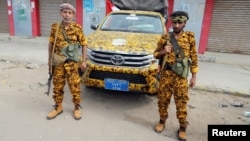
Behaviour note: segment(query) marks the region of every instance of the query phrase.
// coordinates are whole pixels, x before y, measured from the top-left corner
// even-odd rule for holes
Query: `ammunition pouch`
[[[81,56],[79,50],[80,46],[77,42],[77,44],[69,44],[69,46],[63,48],[62,50],[62,54],[66,56],[67,60],[71,60],[77,62],[79,62],[81,60]]]
[[[82,58],[80,54],[79,49],[80,48],[79,44],[69,44],[69,46],[62,48],[61,53],[60,51],[60,55],[56,53],[53,54],[53,58],[52,63],[53,66],[57,66],[62,64],[65,63],[72,61],[79,63],[82,61]]]
[[[175,64],[171,65],[172,71],[176,73],[178,75],[182,77],[187,78],[188,76],[191,63],[192,63],[190,58],[185,58],[183,59],[179,59],[179,60],[177,59]]]
[[[58,66],[64,63],[66,60],[67,59],[66,56],[62,55],[59,55],[55,53],[53,54],[52,63],[53,66]]]

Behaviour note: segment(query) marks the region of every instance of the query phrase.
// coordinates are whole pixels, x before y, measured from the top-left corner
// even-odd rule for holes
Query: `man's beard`
[[[182,33],[183,28],[180,29],[180,28],[176,29],[173,29],[173,32],[179,34],[181,31]]]
[[[173,28],[173,32],[178,34],[182,32],[185,26],[185,24],[183,27],[177,28]]]

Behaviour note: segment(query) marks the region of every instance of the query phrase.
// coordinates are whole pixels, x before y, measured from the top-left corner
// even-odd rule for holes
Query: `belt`
[[[68,57],[65,61],[65,63],[74,62],[74,61],[69,58]]]
[[[172,70],[172,67],[168,64],[167,63],[164,67],[165,70]]]

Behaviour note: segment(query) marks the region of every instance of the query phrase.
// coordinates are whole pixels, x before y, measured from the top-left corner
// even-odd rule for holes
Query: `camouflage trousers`
[[[163,120],[167,118],[168,116],[168,110],[172,95],[174,96],[174,100],[176,107],[176,115],[178,119],[180,124],[186,123],[187,113],[187,103],[189,99],[188,94],[188,80],[179,76],[170,70],[164,70],[160,72],[160,77],[158,95],[157,94],[158,102],[158,109],[160,117]]]
[[[69,62],[58,66],[54,67],[53,74],[53,86],[54,84],[53,93],[54,93],[53,98],[55,102],[56,103],[60,103],[63,101],[64,95],[64,87],[67,81],[72,97],[72,102],[76,104],[80,104],[81,98],[81,90],[80,86],[81,84],[81,80],[78,71],[78,63],[74,62]]]

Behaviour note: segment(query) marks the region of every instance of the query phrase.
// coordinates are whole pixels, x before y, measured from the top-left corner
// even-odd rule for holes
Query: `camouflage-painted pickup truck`
[[[156,78],[157,73],[158,61],[153,57],[153,53],[162,34],[166,33],[165,20],[162,15],[156,12],[148,11],[124,10],[110,12],[99,25],[91,25],[91,29],[96,30],[88,36],[87,49],[88,58],[87,63],[88,66],[82,77],[82,83],[88,87],[97,87],[109,90],[136,92],[141,92],[149,94],[156,94],[158,82]]]

